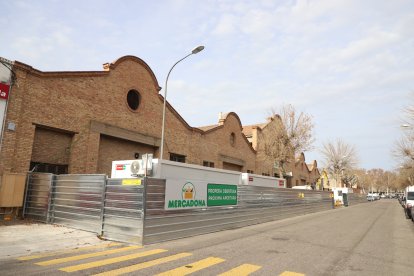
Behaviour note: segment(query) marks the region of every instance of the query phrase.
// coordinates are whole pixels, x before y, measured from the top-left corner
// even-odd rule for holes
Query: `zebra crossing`
[[[135,245],[127,245],[113,242],[113,243],[82,247],[68,250],[29,255],[17,258],[17,260],[22,261],[29,265],[44,267],[51,267],[58,272],[87,275],[120,275],[139,272],[139,275],[149,275],[155,274],[145,270],[146,269],[157,267],[160,273],[154,273],[158,276],[179,276],[192,274],[201,275],[205,273],[212,275],[208,272],[211,267],[226,263],[225,259],[213,256],[190,261],[194,256],[192,252],[170,253],[165,249],[147,249],[141,246]],[[249,275],[253,273],[260,275],[261,266],[259,265],[244,263],[231,268],[217,275],[220,276],[238,276]],[[303,276],[306,274],[285,271],[279,276]],[[164,271],[162,266],[167,263],[171,264]]]

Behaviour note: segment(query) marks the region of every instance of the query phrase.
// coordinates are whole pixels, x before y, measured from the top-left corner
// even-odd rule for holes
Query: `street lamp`
[[[204,46],[199,46],[195,48],[194,48],[191,53],[182,58],[175,63],[171,68],[168,73],[165,83],[165,87],[164,98],[163,107],[162,126],[161,142],[160,155],[160,160],[164,159],[163,158],[164,144],[165,126],[166,106],[167,91],[167,87],[169,76],[174,67],[180,62],[187,58],[188,57],[194,54],[196,54],[200,52],[204,49]]]

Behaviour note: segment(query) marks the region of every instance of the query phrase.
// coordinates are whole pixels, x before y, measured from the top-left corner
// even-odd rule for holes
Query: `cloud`
[[[266,118],[266,110],[279,104],[290,103],[314,116],[318,131],[318,139],[343,136],[360,145],[361,150],[369,143],[358,141],[366,139],[381,154],[387,155],[384,143],[390,145],[395,131],[387,120],[381,129],[380,124],[388,117],[394,118],[397,107],[405,104],[406,93],[413,90],[414,68],[414,6],[412,0],[377,1],[342,0],[282,1],[265,0],[249,1],[154,1],[124,1],[120,2],[75,0],[69,3],[58,1],[5,1],[4,6],[5,12],[0,21],[9,26],[1,30],[1,38],[10,43],[2,45],[2,53],[6,58],[19,60],[42,70],[101,70],[101,64],[128,54],[136,55],[148,63],[162,86],[171,65],[198,44],[204,44],[206,49],[175,69],[169,84],[169,101],[190,125],[196,126],[217,123],[217,112],[235,111],[245,124],[261,122]]]
[[[219,20],[216,26],[212,32],[215,35],[219,35],[221,36],[233,34],[236,31],[237,17],[229,14],[224,14]]]
[[[392,44],[399,42],[400,38],[398,34],[394,33],[379,31],[381,32],[376,32],[372,33],[368,36],[361,39],[355,41],[351,41],[345,48],[340,50],[338,57],[341,60],[348,60],[362,58],[384,48]]]

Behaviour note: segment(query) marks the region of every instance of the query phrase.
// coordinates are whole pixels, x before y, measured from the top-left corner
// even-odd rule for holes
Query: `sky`
[[[165,87],[165,81],[171,66],[198,45],[205,45],[203,51],[186,59],[175,67],[169,78],[167,100],[192,127],[217,124],[219,112],[236,112],[244,126],[264,122],[272,110],[291,103],[298,111],[311,115],[314,125],[314,149],[305,153],[307,163],[317,160],[319,168],[323,166],[324,160],[320,151],[323,144],[340,139],[357,149],[360,168],[394,170],[399,163],[392,154],[394,144],[402,134],[401,124],[404,117],[403,109],[414,102],[414,0],[319,0],[311,1],[253,0],[249,1],[177,0],[166,1],[50,0],[0,0],[2,15],[0,19],[0,57],[25,63],[41,71],[101,71],[103,63],[112,62],[125,55],[134,55],[145,61],[153,71],[161,87]]]

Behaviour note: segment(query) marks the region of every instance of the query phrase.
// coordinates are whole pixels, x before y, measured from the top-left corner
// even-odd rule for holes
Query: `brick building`
[[[280,120],[280,117],[276,115],[267,119],[267,122],[243,127],[243,132],[256,151],[256,173],[271,176],[280,176],[281,170],[274,166],[274,161],[264,153],[264,140],[269,139],[266,137],[274,135],[275,131],[274,128],[278,127],[276,120]],[[293,153],[291,154],[292,158],[295,162],[288,162],[285,166],[285,171],[288,175],[283,176],[287,178],[287,187],[306,185],[310,185],[316,188],[316,183],[320,176],[320,173],[318,169],[316,160],[314,160],[312,164],[306,164],[304,153],[301,153],[297,158],[293,158]]]
[[[36,167],[37,171],[44,171],[58,173],[102,173],[110,175],[112,160],[128,160],[138,158],[145,153],[152,153],[156,159],[160,154],[160,148],[163,98],[159,93],[161,89],[155,76],[150,67],[142,60],[133,56],[124,56],[112,63],[104,64],[104,71],[74,72],[43,72],[21,62],[14,62],[13,69],[16,80],[9,97],[0,155],[0,175],[7,173],[24,173]],[[233,112],[220,115],[218,124],[205,127],[191,127],[167,102],[164,159],[245,172],[273,175],[273,162],[257,150],[255,142],[248,141],[261,126],[243,128],[238,115]]]
[[[305,185],[309,185],[313,187],[316,187],[317,180],[319,179],[320,175],[320,173],[317,167],[317,163],[315,159],[312,164],[307,164],[306,162],[304,153],[302,153],[295,159],[297,160],[293,163],[295,164],[290,164],[290,169],[292,172],[292,185],[294,186]]]
[[[15,128],[5,128],[0,156],[0,174],[7,172],[26,172],[38,164],[38,170],[62,173],[103,173],[110,174],[112,160],[134,159],[145,153],[153,153],[155,157],[159,156],[162,116],[163,97],[159,93],[160,87],[154,74],[147,64],[139,58],[131,56],[124,56],[113,63],[104,65],[104,70],[95,72],[43,72],[16,61],[13,67],[17,79],[10,95],[5,126],[15,126]],[[245,171],[255,169],[255,151],[242,133],[242,126],[238,115],[232,112],[220,119],[219,125],[211,129],[205,130],[189,126],[173,107],[167,104],[166,119],[165,148],[164,156],[172,160],[221,168]]]

